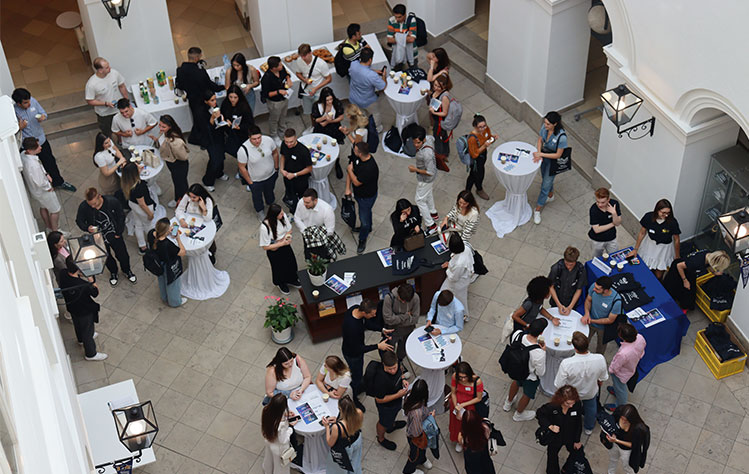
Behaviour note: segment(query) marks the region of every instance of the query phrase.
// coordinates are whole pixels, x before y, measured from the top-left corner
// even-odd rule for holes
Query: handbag
[[[506,446],[507,444],[503,437],[500,431],[495,428],[493,423],[489,419],[484,419],[484,423],[489,427],[490,431],[488,442],[488,449],[490,456],[494,456],[499,454],[499,447]]]
[[[281,462],[282,466],[286,467],[287,466],[291,463],[291,461],[295,459],[297,455],[296,450],[292,447],[291,446],[285,450],[284,451],[281,455]]]
[[[568,171],[572,169],[571,152],[571,147],[566,147],[559,158],[555,160],[551,160],[549,172],[549,176],[555,176],[564,172]],[[559,139],[563,134],[566,138],[566,133],[561,133]]]
[[[346,449],[351,443],[346,427],[337,422],[336,425],[338,429],[338,438],[335,443],[330,449],[331,456],[334,462],[345,471],[350,472],[354,470],[350,459]],[[341,436],[341,428],[343,428],[344,437]]]
[[[181,257],[177,257],[175,260],[169,263],[165,263],[165,272],[167,280],[167,284],[171,284],[182,275],[183,271],[183,266]]]
[[[300,85],[297,96],[300,99],[302,99],[306,92],[306,87],[310,84],[303,84],[305,85]],[[307,75],[307,80],[309,80],[314,70],[314,68],[318,59],[318,56],[315,56],[312,63]]]
[[[356,208],[354,199],[350,196],[344,195],[341,200],[341,206],[340,215],[342,219],[347,225],[353,229],[356,225]]]
[[[484,418],[488,418],[490,409],[490,400],[488,392],[485,390],[483,390],[482,397],[478,403],[474,405],[476,412],[480,417]],[[474,399],[477,395],[477,383],[474,379]]]
[[[413,251],[425,247],[425,235],[421,232],[417,232],[416,234],[409,236],[404,239],[403,248],[407,251]]]
[[[474,250],[473,252],[474,262],[474,273],[478,275],[484,275],[489,272],[488,268],[485,266],[483,258],[478,251]]]
[[[216,231],[217,231],[222,227],[223,223],[220,213],[216,204],[214,204],[213,208],[212,219],[214,222],[216,226]]]
[[[586,458],[582,447],[577,450],[573,450],[570,453],[568,458],[561,470],[562,474],[593,474],[593,472],[589,462]]]
[[[552,436],[552,431],[547,428],[542,427],[538,427],[535,432],[535,438],[537,443],[542,446],[548,446],[551,440]]]
[[[402,145],[402,140],[397,128],[398,127],[392,126],[390,130],[385,134],[384,143],[387,148],[393,152],[398,153],[401,151]]]

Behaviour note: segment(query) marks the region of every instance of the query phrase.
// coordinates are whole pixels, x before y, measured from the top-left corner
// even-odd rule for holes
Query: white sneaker
[[[404,379],[410,379],[411,377],[411,376],[410,372],[406,370],[407,371],[404,371],[402,375]]]
[[[591,429],[584,429],[584,431],[585,435],[591,436],[590,435],[592,434],[593,430]]]
[[[418,469],[415,469],[413,474],[425,474],[422,470]]]
[[[505,412],[507,412],[511,411],[514,400],[510,401],[512,400],[505,399],[503,406],[504,407],[502,407]]]
[[[461,453],[463,450],[463,448],[461,444],[460,443],[456,443],[455,448],[456,452]]]
[[[528,421],[534,419],[536,414],[535,410],[526,410],[521,413],[520,413],[516,411],[513,415],[513,421],[519,422]]]
[[[240,179],[240,175],[238,171],[235,175],[235,179]]]
[[[247,192],[251,192],[251,189],[249,185],[245,185],[245,188]]]
[[[547,196],[546,204],[547,202],[547,204],[553,202],[555,198],[555,196],[553,195],[551,196]]]
[[[170,200],[167,204],[168,207],[171,208],[175,208],[177,204],[178,203],[174,200]]]
[[[541,212],[539,211],[535,211],[534,209],[533,218],[534,224],[540,224],[541,222]]]
[[[181,301],[180,306],[186,304],[188,300],[186,297],[181,297]]]
[[[205,186],[205,189],[210,192],[214,192],[215,191],[215,187],[213,186]]]
[[[432,462],[427,459],[421,466],[428,470],[432,468],[433,467]]]
[[[224,174],[218,178],[219,180],[226,181],[229,179],[229,176],[225,174]]]
[[[108,358],[108,355],[105,353],[101,353],[97,352],[96,356],[90,357],[85,357],[86,360],[91,361],[100,361],[104,360]]]

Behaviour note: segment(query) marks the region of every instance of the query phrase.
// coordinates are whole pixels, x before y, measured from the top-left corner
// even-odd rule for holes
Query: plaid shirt
[[[330,256],[332,261],[337,260],[337,254],[346,254],[346,248],[340,237],[335,233],[327,235],[325,228],[322,226],[308,226],[303,233],[303,239],[304,243],[307,248],[324,247]]]

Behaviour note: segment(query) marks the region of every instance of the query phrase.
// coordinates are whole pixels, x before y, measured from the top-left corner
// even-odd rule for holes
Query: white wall
[[[156,72],[163,69],[168,75],[174,75],[177,65],[169,17],[165,0],[132,1],[127,16],[121,20],[122,30],[118,27],[117,22],[111,18],[100,0],[78,0],[79,7],[92,61],[97,56],[103,57],[109,61],[111,66],[124,75],[127,85],[149,77],[154,77]]]
[[[247,6],[250,17],[250,33],[261,56],[267,56],[294,50],[302,43],[307,43],[312,45],[333,42],[332,7],[330,0],[247,0]]]
[[[404,4],[409,12],[413,12],[420,18],[424,20],[428,33],[433,36],[437,36],[447,31],[461,23],[471,18],[475,15],[475,0],[388,0],[388,4],[391,8],[395,5],[400,3]]]
[[[9,66],[3,48],[2,43],[0,43],[0,95],[6,95],[10,96],[14,89],[14,85]]]

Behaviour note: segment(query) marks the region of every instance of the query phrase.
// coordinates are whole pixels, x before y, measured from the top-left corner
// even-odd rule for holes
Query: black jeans
[[[112,132],[111,128],[113,120],[115,114],[103,116],[97,114],[97,122],[101,131],[107,138],[111,138]]]
[[[364,362],[364,358],[363,354],[358,356],[348,356],[344,353],[343,356],[350,370],[352,380],[351,381],[351,386],[354,398],[357,398],[361,391],[361,385],[363,378]]]
[[[302,197],[303,193],[308,189],[309,179],[309,175],[304,175],[291,179],[284,178],[285,192],[284,201],[289,208],[291,213],[294,213],[298,202]]]
[[[426,455],[426,449],[422,449],[416,446],[413,442],[413,438],[408,437],[409,452],[406,464],[404,467],[402,472],[405,474],[411,474],[415,472],[416,466],[424,464],[427,460]]]
[[[95,356],[97,352],[94,336],[95,331],[94,326],[95,314],[89,314],[77,315],[71,313],[71,316],[76,336],[78,342],[83,344],[85,352],[85,356],[90,358]]]
[[[165,162],[170,172],[174,188],[175,201],[179,202],[183,195],[187,193],[188,185],[187,177],[189,169],[189,162],[187,161],[178,160],[173,162]]]
[[[560,474],[559,457],[559,453],[562,447],[562,446],[566,446],[569,453],[572,453],[574,449],[573,443],[565,444],[559,441],[552,440],[547,449],[547,463],[546,474]]]
[[[252,196],[254,210],[257,212],[264,210],[264,206],[263,202],[265,199],[265,204],[269,206],[275,202],[274,190],[276,181],[278,176],[277,170],[272,176],[262,181],[254,181],[253,184],[249,185]]]
[[[52,179],[51,183],[53,187],[57,187],[63,184],[64,180],[61,175],[56,162],[56,159],[53,154],[48,140],[41,145],[41,151],[38,156],[46,172]]]
[[[225,152],[223,143],[218,143],[206,146],[209,157],[207,164],[205,173],[202,179],[203,184],[206,186],[213,186],[217,178],[221,177],[224,173],[224,168]]]
[[[474,161],[470,168],[470,171],[466,181],[466,190],[471,191],[475,184],[477,192],[483,189],[483,182],[485,175],[485,164],[487,159],[486,152],[477,157]]]
[[[115,261],[115,257],[119,261],[120,267],[125,275],[131,271],[129,257],[125,243],[123,238],[120,236],[118,237],[111,237],[107,243],[106,241],[106,248],[108,255],[105,264],[110,273],[117,274],[117,264]]]

